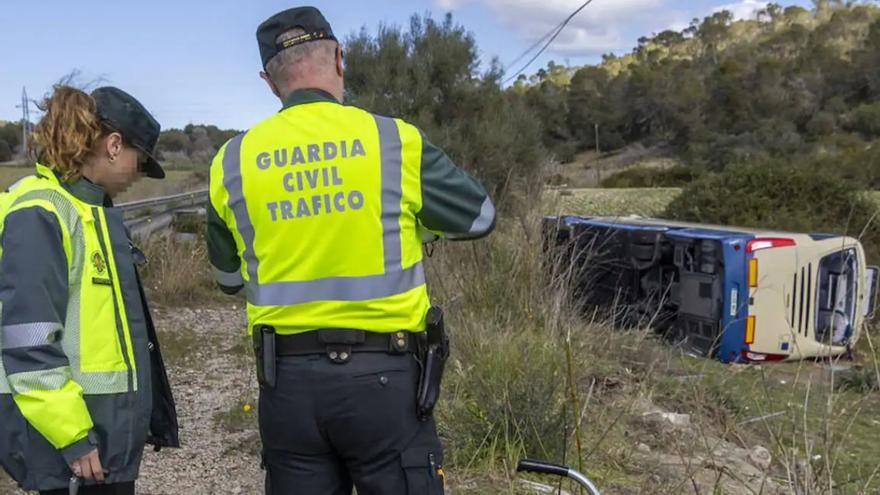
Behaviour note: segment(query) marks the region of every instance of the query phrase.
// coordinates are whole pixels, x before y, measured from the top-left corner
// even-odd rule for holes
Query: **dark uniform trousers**
[[[443,494],[444,483],[442,467],[443,455],[434,420],[418,422],[415,409],[419,365],[413,354],[393,354],[378,352],[355,352],[345,364],[334,363],[324,354],[278,357],[276,387],[272,389],[261,388],[259,410],[266,473],[266,493],[272,495],[351,495],[353,485],[359,495],[384,495]]]

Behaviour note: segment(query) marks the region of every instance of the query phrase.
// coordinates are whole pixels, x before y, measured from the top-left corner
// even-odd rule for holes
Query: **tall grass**
[[[513,469],[520,456],[544,458],[583,468],[609,493],[879,493],[880,442],[864,439],[880,430],[880,400],[872,381],[877,374],[876,354],[866,353],[865,370],[849,377],[840,388],[829,362],[808,362],[741,368],[687,355],[665,343],[649,329],[621,330],[613,327],[601,312],[583,314],[574,298],[570,279],[579,274],[570,257],[553,260],[544,252],[538,208],[500,220],[497,231],[482,241],[438,246],[427,263],[432,299],[444,308],[454,348],[437,417],[453,477],[463,493],[519,493]],[[690,415],[691,427],[673,431],[644,420],[647,406]],[[751,467],[750,477],[737,472],[749,463],[747,452],[760,445],[770,450],[774,460],[768,471]],[[646,443],[653,453],[644,456],[635,448]]]
[[[596,406],[596,392],[621,382],[614,378],[620,362],[608,362],[600,349],[628,347],[622,354],[641,349],[635,334],[614,332],[602,323],[584,324],[573,309],[569,280],[569,265],[546,262],[543,251],[539,216],[536,210],[502,221],[497,232],[485,240],[467,244],[450,244],[439,246],[427,266],[433,301],[444,306],[453,343],[453,355],[438,416],[451,464],[465,477],[475,474],[479,478],[489,472],[507,476],[517,459],[525,455],[559,461],[573,455],[572,464],[577,466],[591,454],[604,457],[605,452],[589,452],[587,446],[601,444],[595,418],[611,419]]]
[[[203,240],[196,236],[154,235],[145,240],[141,247],[149,261],[141,270],[146,291],[151,301],[170,306],[190,306],[212,301],[220,298],[220,292],[216,285],[210,272],[206,247]]]

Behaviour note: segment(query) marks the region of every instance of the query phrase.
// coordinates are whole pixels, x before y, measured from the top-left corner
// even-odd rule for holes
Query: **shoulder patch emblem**
[[[91,257],[91,261],[94,268],[98,273],[102,273],[105,271],[106,265],[104,260],[99,252],[95,251]]]

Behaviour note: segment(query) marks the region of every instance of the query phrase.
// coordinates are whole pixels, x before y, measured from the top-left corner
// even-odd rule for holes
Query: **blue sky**
[[[278,103],[259,78],[260,63],[254,35],[256,25],[275,12],[300,4],[277,0],[242,1],[226,0],[155,0],[139,2],[84,0],[70,1],[54,0],[4,0],[0,10],[0,45],[5,49],[0,64],[0,120],[19,120],[19,104],[23,85],[33,99],[44,95],[55,81],[74,70],[81,71],[81,83],[100,79],[134,94],[156,116],[164,128],[181,127],[189,123],[212,123],[225,128],[245,129],[277,109]],[[372,32],[382,23],[405,25],[411,14],[429,12],[438,18],[448,11],[475,36],[485,62],[494,57],[507,64],[581,4],[583,0],[415,0],[315,1],[340,37],[365,27]],[[594,0],[570,25],[549,50],[525,72],[532,73],[550,60],[578,65],[597,61],[603,52],[626,53],[640,36],[670,28],[682,29],[695,17],[702,17],[723,6],[744,17],[765,3],[757,0]],[[778,3],[810,6],[809,0],[791,0]]]

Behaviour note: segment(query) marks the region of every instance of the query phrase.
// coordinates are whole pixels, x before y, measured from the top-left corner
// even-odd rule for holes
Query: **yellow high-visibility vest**
[[[210,201],[232,233],[242,262],[240,273],[215,274],[234,287],[236,279],[245,285],[249,331],[257,324],[273,326],[279,334],[292,334],[319,328],[350,328],[381,332],[424,330],[424,317],[429,307],[416,214],[421,208],[420,175],[422,139],[418,129],[402,121],[375,115],[356,108],[324,101],[298,105],[283,110],[229,141],[219,152],[211,167]]]
[[[51,170],[38,163],[36,175],[21,180],[0,198],[0,236],[7,215],[24,208],[39,207],[55,216],[60,227],[68,268],[68,293],[67,312],[63,322],[34,322],[3,326],[3,349],[25,348],[42,342],[53,344],[60,335],[61,346],[70,366],[8,374],[0,359],[0,394],[11,394],[23,415],[55,448],[62,448],[85,437],[93,424],[82,395],[122,394],[137,390],[138,384],[130,331],[119,278],[110,244],[110,237],[103,208],[83,202],[65,190]],[[48,399],[52,402],[53,408],[43,407]],[[26,231],[14,235],[27,235]]]

